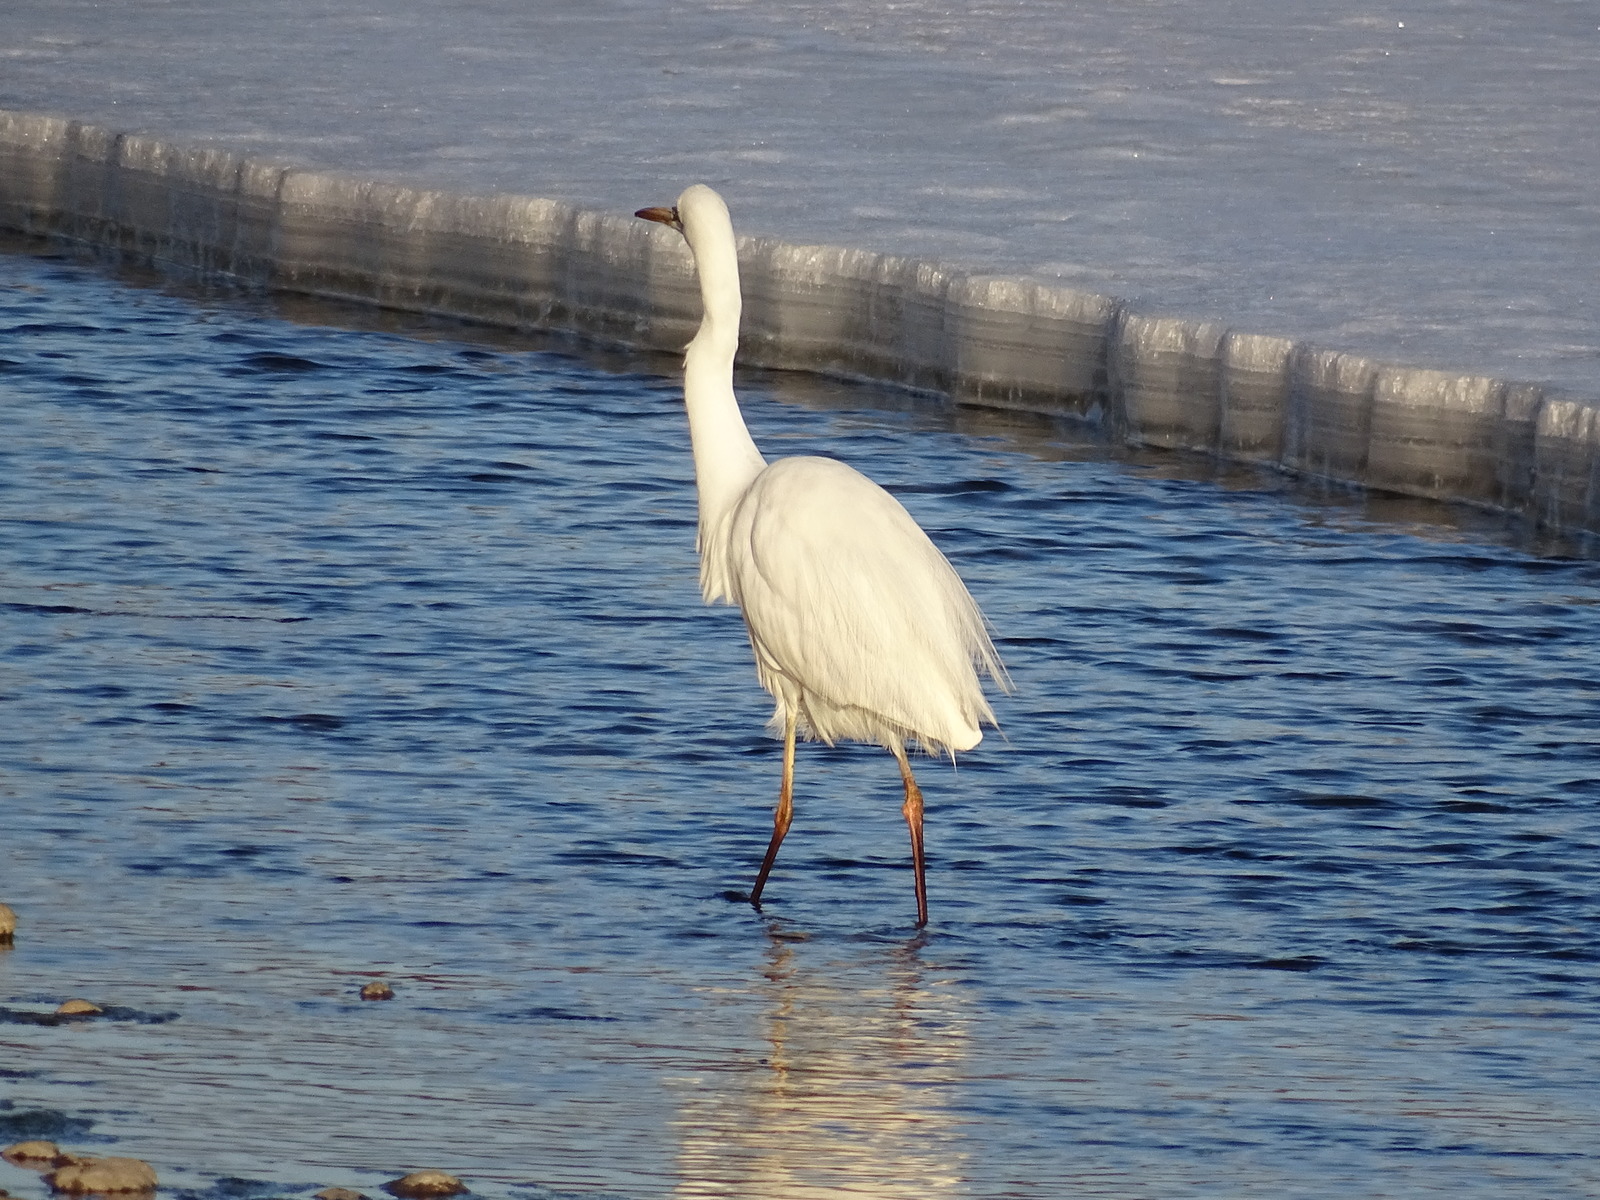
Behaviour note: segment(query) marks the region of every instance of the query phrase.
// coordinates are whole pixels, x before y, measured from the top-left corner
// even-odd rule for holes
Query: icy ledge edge
[[[1120,300],[1015,278],[966,274],[934,263],[854,250],[745,238],[740,247],[746,302],[741,361],[754,365],[846,374],[937,391],[958,402],[1097,420],[1131,443],[1200,452],[1403,494],[1462,501],[1525,515],[1546,528],[1600,532],[1600,403],[1534,384],[1403,367],[1209,323],[1134,314]],[[184,147],[48,115],[0,110],[0,229],[91,244],[149,261],[228,276],[267,288],[458,317],[505,327],[569,330],[632,347],[675,351],[687,341],[699,312],[690,259],[677,235],[632,218],[529,197],[461,195],[302,169],[207,148]]]

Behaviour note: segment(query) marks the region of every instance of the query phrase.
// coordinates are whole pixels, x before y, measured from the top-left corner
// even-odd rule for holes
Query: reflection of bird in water
[[[823,457],[792,457],[767,464],[748,433],[731,385],[742,308],[735,243],[727,207],[715,190],[696,184],[683,192],[674,208],[643,208],[637,215],[681,231],[696,261],[704,309],[702,323],[685,356],[685,394],[698,490],[701,585],[705,600],[737,603],[743,611],[761,683],[777,700],[772,725],[784,738],[783,773],[772,838],[749,899],[756,907],[791,819],[795,737],[824,741],[851,740],[883,745],[896,756],[905,788],[904,812],[911,838],[919,926],[927,922],[921,795],[905,752],[909,740],[935,755],[970,749],[981,741],[980,723],[995,723],[979,679],[983,673],[1008,686],[980,613],[955,571],[896,499],[848,465]]]
[[[927,963],[916,941],[904,946],[873,945],[853,953],[837,944],[794,943],[769,928],[765,962],[751,962],[743,985],[718,987],[708,1002],[717,1006],[719,1028],[734,1031],[696,1069],[691,1058],[669,1084],[676,1106],[673,1122],[679,1141],[674,1200],[824,1200],[847,1196],[891,1200],[949,1200],[970,1194],[967,1133],[972,1119],[961,1101],[973,1069],[973,1011],[958,972]]]

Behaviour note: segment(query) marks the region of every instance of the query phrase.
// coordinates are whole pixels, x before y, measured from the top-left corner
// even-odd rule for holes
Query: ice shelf
[[[1535,384],[1412,368],[1206,322],[1136,314],[1121,300],[1026,279],[975,274],[935,262],[846,248],[744,237],[739,248],[746,299],[741,361],[754,365],[847,374],[941,392],[955,401],[1094,420],[1131,443],[1205,453],[1405,494],[1461,500],[1527,515],[1548,528],[1600,530],[1600,403]],[[681,237],[630,216],[517,195],[462,195],[264,161],[213,148],[188,147],[48,115],[0,110],[0,228],[81,243],[281,290],[459,317],[505,327],[569,330],[632,347],[674,351],[691,335],[700,307],[690,259]]]

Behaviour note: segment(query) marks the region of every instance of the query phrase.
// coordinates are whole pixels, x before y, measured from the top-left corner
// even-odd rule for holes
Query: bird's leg
[[[782,842],[792,822],[792,794],[797,722],[797,713],[793,710],[786,712],[782,778],[779,798],[774,818],[774,831],[765,857],[750,895],[750,904],[760,912],[760,897]]]
[[[899,764],[905,791],[905,799],[902,810],[909,830],[912,850],[918,916],[916,924],[918,928],[924,927],[928,921],[923,830],[923,797],[914,778],[903,744],[891,746]]]

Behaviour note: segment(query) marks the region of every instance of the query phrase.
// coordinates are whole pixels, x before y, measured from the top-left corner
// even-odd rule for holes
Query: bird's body
[[[778,701],[773,723],[780,728],[786,712],[797,713],[801,738],[829,742],[848,740],[894,747],[913,740],[932,753],[972,749],[981,739],[980,722],[994,720],[974,670],[974,658],[993,654],[981,615],[952,568],[897,500],[849,465],[825,457],[797,457],[777,460],[758,475],[733,510],[727,538],[731,598],[745,614],[761,683]]]
[[[917,882],[918,925],[926,923],[921,797],[905,754],[908,741],[935,755],[967,750],[981,742],[981,724],[995,721],[980,681],[985,673],[1005,687],[1005,675],[987,633],[982,615],[954,570],[897,499],[858,471],[831,458],[804,456],[766,463],[747,431],[731,385],[741,307],[735,243],[726,205],[713,189],[697,184],[683,192],[675,208],[642,209],[638,215],[680,229],[696,259],[705,311],[700,329],[685,354],[685,389],[699,500],[700,577],[704,599],[737,604],[743,612],[761,683],[777,702],[771,726],[785,738],[784,771],[772,841],[750,900],[756,905],[791,818],[795,739],[876,743],[892,751],[901,766]]]

